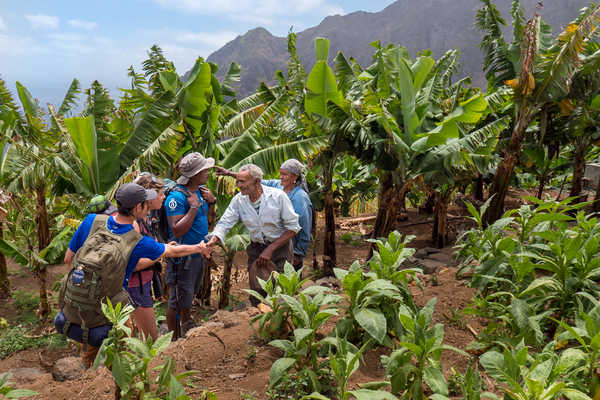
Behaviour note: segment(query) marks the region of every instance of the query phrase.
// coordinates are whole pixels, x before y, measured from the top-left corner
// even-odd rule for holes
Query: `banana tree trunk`
[[[385,171],[380,178],[378,193],[378,210],[373,232],[371,238],[387,237],[394,227],[400,213],[404,205],[404,196],[399,188],[394,184],[393,173],[389,171]]]
[[[41,251],[49,245],[50,241],[50,233],[48,215],[46,204],[46,188],[44,184],[36,189],[36,196],[37,202],[35,222],[36,222],[38,245],[38,250]],[[38,280],[39,286],[40,304],[38,312],[38,318],[42,321],[46,319],[50,313],[50,309],[47,292],[47,271],[45,265],[37,265],[35,276]]]
[[[434,206],[434,220],[432,234],[432,238],[433,244],[439,248],[445,247],[448,241],[447,226],[447,215],[448,203],[450,198],[450,194],[444,195],[438,191],[433,191],[435,205]]]
[[[489,193],[489,197],[493,197],[490,206],[485,215],[485,221],[488,225],[499,219],[502,215],[504,210],[504,201],[508,190],[511,177],[519,158],[526,130],[534,115],[528,104],[524,102],[521,105],[518,118],[514,126],[509,144],[505,151],[504,157],[498,166]]]
[[[200,288],[198,292],[197,297],[201,304],[205,306],[210,306],[210,300],[212,289],[211,271],[216,270],[217,266],[213,258],[205,260],[205,272],[203,275],[203,279]]]
[[[585,156],[588,148],[586,140],[582,140],[576,143],[574,158],[574,167],[571,190],[570,189],[569,197],[577,197],[576,202],[584,200],[580,197],[583,189],[583,179],[585,171]]]
[[[7,263],[6,258],[4,254],[0,253],[0,299],[10,298],[10,282],[8,278]],[[0,221],[0,238],[3,238],[3,222]]]
[[[323,252],[323,274],[326,276],[333,276],[334,274],[333,269],[336,264],[335,228],[335,213],[333,193],[332,189],[333,171],[334,161],[333,158],[328,161],[324,169],[324,182],[325,186],[324,199],[325,225],[325,232]]]
[[[547,178],[547,176],[548,175],[544,174],[539,177],[539,182],[538,191],[536,197],[539,199],[541,199],[544,191]]]
[[[474,194],[474,198],[479,201],[484,201],[484,183],[483,176],[482,174],[478,174],[475,182],[474,183],[474,191],[473,189]]]
[[[224,261],[224,267],[223,276],[221,282],[221,286],[219,290],[219,295],[218,308],[220,309],[224,308],[229,305],[229,294],[231,286],[231,273],[233,261],[233,257],[236,252],[232,252],[232,254],[225,254]]]
[[[428,215],[433,213],[434,212],[435,202],[435,197],[433,192],[426,192],[424,201],[419,207],[419,213],[422,214],[426,214]]]

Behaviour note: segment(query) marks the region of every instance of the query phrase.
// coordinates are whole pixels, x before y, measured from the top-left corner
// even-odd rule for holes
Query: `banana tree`
[[[267,175],[276,174],[281,164],[289,158],[312,159],[314,164],[319,161],[313,157],[327,147],[328,139],[326,132],[314,121],[324,118],[317,111],[326,115],[326,106],[328,97],[324,80],[331,78],[329,73],[333,73],[324,60],[320,60],[307,80],[306,75],[295,49],[295,34],[291,33],[288,37],[288,50],[290,55],[287,80],[281,71],[275,74],[276,85],[268,87],[263,83],[255,94],[237,102],[237,111],[227,122],[221,132],[221,140],[217,147],[222,158],[219,163],[226,168],[234,170],[247,163],[253,163],[260,166]],[[334,234],[325,234],[329,237],[324,245],[325,267],[331,274],[335,259]],[[328,42],[323,39],[318,39],[316,44],[321,58],[327,59]],[[335,224],[330,222],[326,231],[335,232]],[[305,84],[311,92],[305,93]],[[336,85],[334,77],[332,85]]]
[[[17,93],[21,103],[22,116],[15,105],[3,97],[5,115],[2,120],[10,139],[4,147],[0,171],[6,190],[19,195],[33,195],[35,213],[32,217],[36,235],[27,238],[27,251],[33,257],[27,258],[26,263],[34,273],[39,283],[40,303],[37,315],[42,321],[50,314],[47,292],[47,275],[44,260],[39,256],[52,242],[48,209],[49,193],[54,189],[53,182],[56,182],[57,173],[65,162],[60,157],[58,137],[50,126],[46,124],[44,114],[27,89],[17,81]],[[72,85],[61,107],[62,112],[68,112],[71,95],[77,85]],[[16,248],[9,246],[8,253],[14,256]],[[6,254],[6,242],[3,241],[2,252]]]
[[[493,154],[500,134],[508,125],[508,117],[496,120],[478,129],[471,130],[488,110],[488,104],[483,94],[477,94],[467,99],[457,102],[455,108],[451,110],[435,129],[425,134],[413,143],[412,148],[418,155],[415,159],[415,173],[420,176],[433,195],[434,201],[434,224],[432,232],[433,244],[442,249],[447,243],[447,207],[459,182],[468,182],[477,174],[485,174],[491,167],[493,160]]]
[[[583,179],[585,172],[586,158],[593,144],[600,139],[600,131],[598,127],[598,121],[600,117],[600,73],[598,69],[600,53],[600,45],[594,41],[587,41],[585,51],[587,57],[584,57],[580,71],[574,77],[569,96],[559,103],[563,114],[568,114],[567,131],[567,141],[573,145],[573,178],[569,196],[579,198],[583,189]]]
[[[497,168],[490,191],[490,196],[494,196],[486,215],[486,221],[490,223],[500,218],[503,212],[503,205],[513,171],[518,161],[527,128],[534,120],[544,104],[558,102],[568,94],[573,77],[579,69],[586,42],[594,33],[600,23],[600,6],[596,5],[582,10],[577,18],[552,42],[551,26],[541,20],[538,12],[526,23],[519,1],[514,0],[511,9],[513,24],[513,40],[510,44],[505,41],[501,27],[505,24],[494,4],[489,0],[481,0],[484,6],[477,12],[476,25],[484,34],[481,44],[484,54],[484,68],[489,87],[496,88],[507,85],[513,89],[514,119],[511,136],[501,161]]]

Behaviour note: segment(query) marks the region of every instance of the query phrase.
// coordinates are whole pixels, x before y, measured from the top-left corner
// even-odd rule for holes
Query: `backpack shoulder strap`
[[[122,235],[122,242],[125,250],[124,255],[126,256],[126,260],[128,260],[132,252],[136,246],[140,241],[142,239],[142,235],[134,229],[131,230]]]
[[[93,222],[92,226],[88,235],[89,236],[96,232],[99,229],[101,229],[105,227],[107,228],[107,224],[109,216],[101,214],[97,214]]]

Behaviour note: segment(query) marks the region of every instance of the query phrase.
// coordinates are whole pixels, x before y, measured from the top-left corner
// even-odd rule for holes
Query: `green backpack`
[[[133,250],[142,237],[134,228],[121,236],[108,231],[107,223],[109,216],[98,214],[95,218],[87,238],[72,260],[71,269],[63,280],[59,297],[59,304],[67,322],[63,331],[67,333],[70,324],[80,325],[83,331],[83,343],[87,343],[89,329],[110,323],[101,311],[101,302],[106,298],[110,299],[113,304],[120,303],[129,304],[129,296],[123,285],[127,264]]]

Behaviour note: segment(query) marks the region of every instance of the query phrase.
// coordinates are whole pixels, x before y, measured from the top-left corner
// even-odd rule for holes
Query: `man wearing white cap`
[[[215,163],[213,158],[206,158],[196,151],[185,156],[178,165],[180,176],[177,180],[177,190],[171,190],[165,201],[165,208],[169,224],[171,235],[179,244],[194,244],[203,242],[208,231],[208,221],[207,217],[214,208],[216,198],[205,185],[211,169]],[[198,254],[183,258],[167,260],[166,277],[166,284],[170,287],[168,305],[166,317],[169,330],[175,332],[174,338],[182,334],[194,325],[191,316],[192,303],[202,281],[205,270],[205,259]],[[182,332],[178,332],[177,312],[180,316]]]

